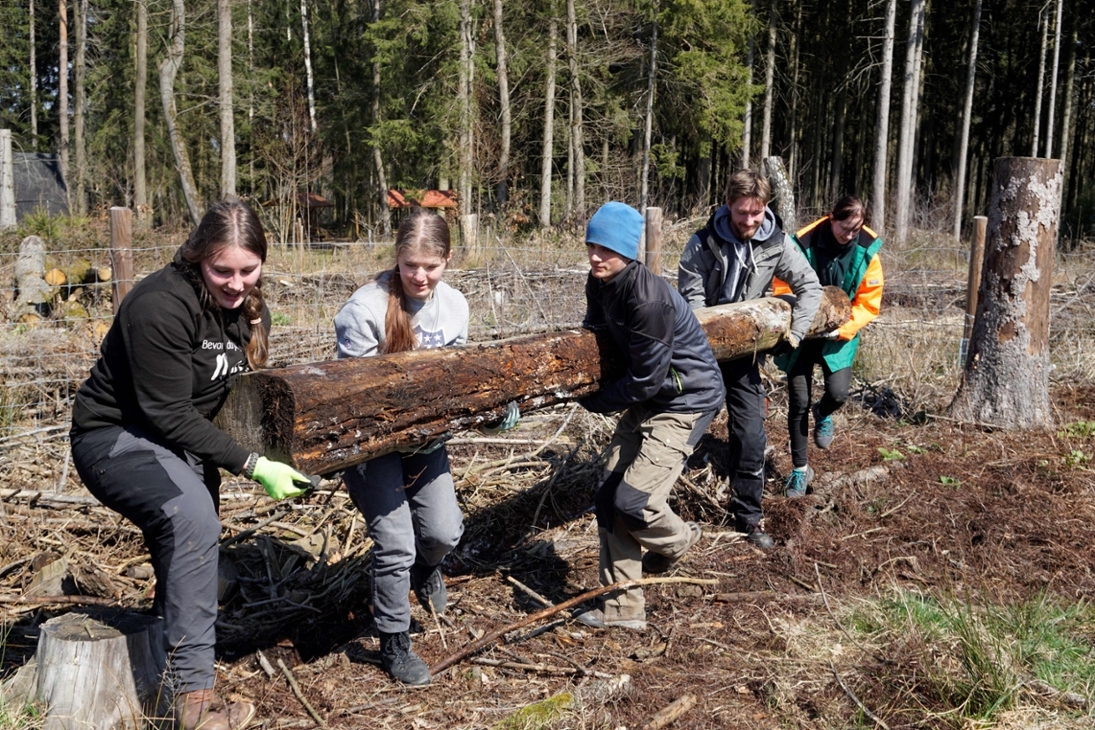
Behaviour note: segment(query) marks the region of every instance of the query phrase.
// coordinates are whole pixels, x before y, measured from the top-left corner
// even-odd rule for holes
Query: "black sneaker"
[[[642,570],[644,574],[656,575],[668,572],[674,568],[684,556],[699,540],[702,534],[700,526],[693,521],[686,524],[690,531],[688,544],[683,552],[674,559],[657,552],[647,551],[642,558]]]
[[[447,590],[443,578],[440,565],[434,566],[428,566],[416,562],[412,567],[410,572],[412,589],[421,605],[428,611],[432,610],[438,614],[442,614],[447,606]]]
[[[408,632],[395,633],[391,634],[379,632],[380,644],[381,666],[392,678],[404,684],[417,686],[430,684],[431,678],[428,665],[412,651],[410,638]]]
[[[739,531],[746,533],[746,538],[751,544],[760,549],[767,550],[774,547],[774,540],[757,524],[747,525]]]

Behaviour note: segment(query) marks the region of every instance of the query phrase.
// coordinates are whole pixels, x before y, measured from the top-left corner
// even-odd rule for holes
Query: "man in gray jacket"
[[[693,309],[760,298],[770,291],[774,276],[789,284],[795,297],[790,330],[781,346],[796,348],[808,330],[821,300],[821,287],[814,271],[787,233],[783,232],[773,212],[767,206],[771,192],[769,182],[757,172],[742,169],[732,176],[727,188],[727,203],[715,212],[705,227],[691,237],[682,253],[678,274],[678,290]],[[732,498],[730,507],[735,515],[736,530],[745,533],[752,544],[765,550],[774,544],[761,525],[764,475],[766,397],[756,357],[746,357],[719,363],[727,393]]]

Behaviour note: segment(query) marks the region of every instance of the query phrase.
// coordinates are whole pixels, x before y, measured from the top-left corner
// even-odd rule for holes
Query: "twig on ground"
[[[552,675],[578,675],[585,676],[589,675],[599,678],[610,678],[615,675],[601,672],[591,672],[582,668],[564,667],[541,664],[532,664],[513,661],[498,660],[476,657],[471,660],[474,664]]]
[[[275,674],[275,670],[263,652],[260,650],[256,652],[260,668],[267,674],[268,678],[273,678]]]
[[[289,507],[287,506],[278,510],[252,528],[245,529],[233,536],[224,538],[220,543],[221,548],[227,547],[235,543],[246,539],[257,533],[258,531],[283,517],[289,511]],[[239,529],[230,525],[234,529]]]
[[[913,492],[904,500],[900,504],[881,514],[877,519],[881,520],[885,518],[894,513],[900,509],[912,499],[918,493]]]
[[[507,576],[507,581],[516,586],[545,607],[555,606],[551,601],[537,592],[527,586],[512,576]]]
[[[304,695],[295,677],[280,658],[277,661],[278,666],[282,671],[286,677],[294,694],[304,707],[308,713],[319,726],[326,729],[328,726],[324,719],[317,712]]]
[[[646,724],[642,726],[642,730],[659,730],[674,722],[694,707],[696,700],[695,695],[690,694],[686,694],[655,714]]]
[[[457,652],[443,659],[430,668],[431,675],[435,675],[494,642],[503,635],[570,608],[590,599],[613,591],[624,590],[634,587],[659,584],[682,584],[717,585],[717,581],[712,579],[672,578],[653,578],[619,582],[588,591],[551,607],[525,617],[486,634],[481,638],[467,645]]]
[[[889,730],[889,726],[880,718],[873,713],[857,697],[844,682],[835,667],[831,660],[829,664],[831,670],[839,685],[847,695],[860,709],[865,714],[878,725],[886,730]]]

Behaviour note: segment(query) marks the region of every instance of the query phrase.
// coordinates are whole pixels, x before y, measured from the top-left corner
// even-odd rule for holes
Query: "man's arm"
[[[791,290],[795,297],[795,302],[792,308],[790,334],[798,343],[804,338],[820,305],[822,294],[822,289],[815,272],[790,236],[785,234],[783,242],[783,251],[775,270],[775,276],[790,286]]]
[[[704,282],[709,273],[707,264],[703,260],[703,243],[699,234],[693,234],[686,245],[680,259],[678,270],[678,291],[693,310],[706,306]]]
[[[592,412],[601,413],[619,411],[650,399],[656,395],[665,381],[672,361],[674,309],[671,304],[658,300],[639,304],[632,314],[628,345],[629,365],[626,374],[621,378],[603,387],[600,391],[580,400],[581,405]]]

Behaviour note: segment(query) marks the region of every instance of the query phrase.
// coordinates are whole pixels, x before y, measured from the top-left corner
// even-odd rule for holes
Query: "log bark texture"
[[[159,716],[168,706],[170,698],[160,685],[166,658],[162,646],[161,619],[131,612],[109,612],[95,618],[84,613],[71,612],[43,623],[36,653],[38,699],[47,705],[45,730],[109,730],[115,728],[134,729],[148,726],[147,719]]]
[[[218,415],[216,423],[248,449],[291,464],[305,473],[327,474],[392,451],[403,445],[422,443],[449,430],[485,426],[503,417],[508,401],[517,401],[523,413],[587,395],[623,375],[623,364],[609,338],[587,330],[574,330],[513,338],[459,348],[423,350],[359,359],[327,361],[258,372],[241,377]],[[719,361],[753,356],[776,345],[790,326],[790,304],[778,298],[767,298],[695,311]],[[850,302],[840,289],[828,286],[810,331],[817,334],[838,327],[850,318]]]
[[[1049,302],[1060,205],[1062,178],[1060,160],[1029,158],[999,158],[995,164],[985,257],[976,313],[963,380],[949,410],[951,417],[1012,430],[1051,425],[1053,419],[1048,395],[1049,353]]]

